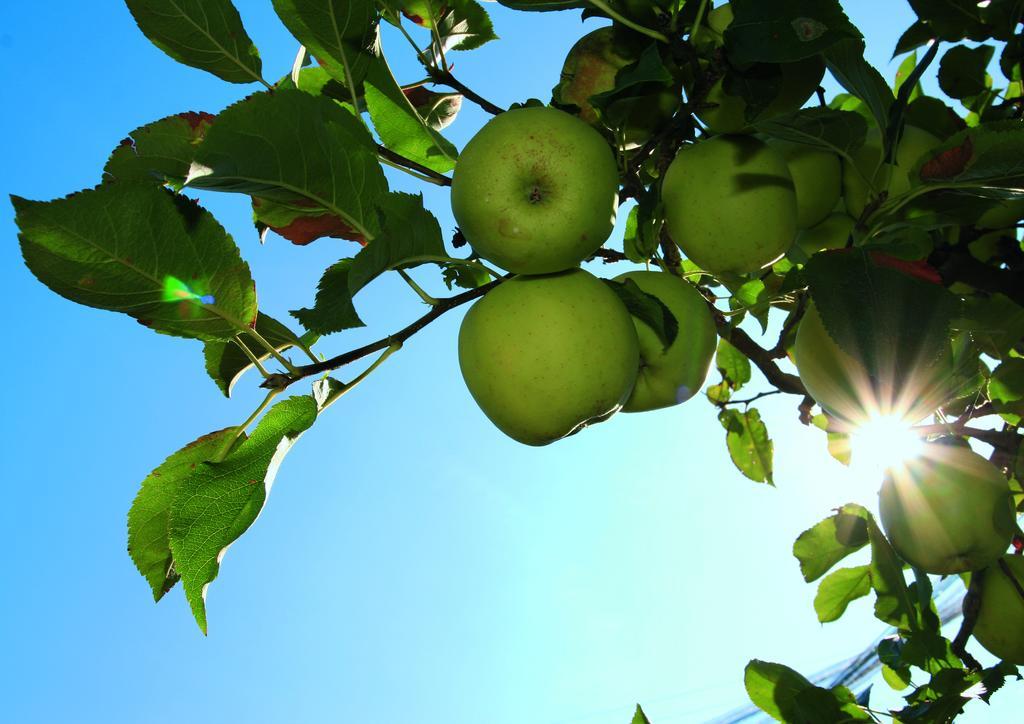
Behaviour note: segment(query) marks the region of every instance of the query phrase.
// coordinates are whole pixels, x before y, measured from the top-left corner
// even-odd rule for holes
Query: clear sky
[[[655,723],[702,721],[744,704],[742,668],[751,657],[780,661],[809,674],[857,652],[882,630],[864,599],[837,624],[818,625],[811,605],[816,587],[803,583],[790,550],[794,537],[845,501],[871,498],[870,489],[827,456],[822,434],[799,426],[795,400],[775,397],[758,404],[775,440],[777,489],[748,482],[731,466],[714,409],[700,398],[672,410],[621,416],[547,448],[528,448],[503,437],[475,407],[458,373],[455,344],[461,309],[421,332],[361,387],[327,413],[288,455],[261,518],[229,552],[208,596],[210,636],[202,637],[178,589],[157,605],[126,554],[125,516],[139,483],[167,455],[201,434],[242,421],[261,397],[250,374],[228,402],[204,374],[200,343],[153,334],[125,316],[79,307],[58,297],[34,280],[21,261],[9,205],[0,214],[0,274],[8,294],[8,339],[3,430],[0,572],[0,719],[12,722],[363,722],[367,724],[625,724],[639,700]],[[47,200],[97,183],[105,160],[118,141],[139,125],[186,109],[216,112],[256,88],[231,85],[168,59],[139,33],[122,2],[8,3],[0,35],[1,141],[5,160],[0,192]],[[518,14],[489,3],[501,41],[455,59],[455,75],[502,106],[531,97],[548,100],[567,49],[599,20],[581,25],[578,13]],[[307,305],[323,268],[357,247],[332,239],[299,249],[272,235],[261,248],[243,197],[205,193],[203,200],[235,237],[257,280],[261,309],[284,321],[288,310]],[[356,305],[368,328],[332,336],[318,348],[333,354],[383,336],[425,311],[396,275],[388,275],[361,293]],[[288,72],[297,48],[265,0],[235,0],[271,80]],[[902,2],[857,0],[847,11],[871,41],[871,60],[890,78],[889,53],[911,16]],[[973,704],[963,722],[1009,722],[1024,706],[1019,686],[995,697],[996,707]],[[453,226],[446,194],[389,173],[393,189],[422,192],[448,234]],[[400,80],[421,78],[402,39],[389,31],[384,40]],[[461,147],[486,118],[468,102],[449,135]],[[426,268],[414,274],[433,293],[445,293],[436,270]]]

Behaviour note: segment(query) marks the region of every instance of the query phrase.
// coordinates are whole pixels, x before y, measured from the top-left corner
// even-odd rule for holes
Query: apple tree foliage
[[[903,60],[892,84],[864,59],[865,40],[836,0],[732,0],[730,23],[706,0],[498,0],[543,24],[546,12],[569,11],[606,19],[633,55],[617,62],[612,84],[589,97],[596,123],[618,161],[620,202],[632,202],[623,237],[610,239],[590,258],[652,266],[692,281],[712,312],[719,339],[714,366],[720,376],[705,392],[723,427],[727,453],[741,472],[754,481],[773,484],[772,437],[753,401],[770,394],[791,395],[801,422],[817,425],[834,456],[848,462],[847,427],[816,403],[786,364],[810,300],[839,349],[876,350],[860,359],[872,380],[948,353],[947,394],[920,436],[947,444],[984,443],[1023,511],[1024,451],[1024,252],[1020,241],[1024,204],[1024,0],[908,0],[917,17],[892,52]],[[112,153],[95,186],[49,202],[13,197],[24,261],[41,283],[73,302],[127,314],[156,332],[203,341],[208,375],[227,397],[249,369],[259,374],[267,399],[241,425],[201,435],[169,456],[143,482],[128,515],[129,553],[158,600],[179,581],[201,630],[207,630],[206,589],[217,576],[223,553],[256,520],[287,451],[325,410],[434,319],[485,294],[508,279],[475,254],[457,230],[449,241],[419,195],[390,192],[382,166],[405,171],[425,183],[448,186],[460,152],[443,134],[465,101],[496,115],[506,112],[452,74],[452,58],[497,39],[487,10],[474,0],[272,0],[277,15],[301,47],[291,75],[269,81],[232,0],[125,0],[142,33],[173,59],[242,86],[237,102],[216,115],[187,110],[132,130]],[[682,256],[668,233],[662,179],[680,149],[709,142],[727,112],[736,132],[824,152],[862,176],[868,158],[866,201],[828,243],[800,233],[785,255],[753,273],[708,272]],[[888,713],[900,721],[949,721],[974,698],[986,699],[1019,672],[1008,662],[984,669],[966,650],[983,586],[970,586],[962,630],[951,642],[941,630],[928,573],[906,564],[867,509],[849,503],[799,537],[793,551],[806,582],[819,581],[815,607],[821,622],[834,621],[857,598],[873,595],[875,616],[897,630],[876,651],[887,683],[905,694],[905,708]],[[254,279],[233,238],[193,197],[209,190],[248,196],[256,226],[302,246],[328,236],[359,242],[358,250],[325,269],[318,288],[296,298],[291,321],[261,313]],[[867,721],[878,718],[866,699],[843,687],[823,688],[782,664],[754,660],[744,672],[751,701],[777,720],[797,722]],[[333,336],[362,324],[354,298],[371,280],[391,270],[403,275],[431,310],[367,346],[338,352]],[[623,302],[667,339],[687,333],[666,308],[634,286],[620,285]],[[821,90],[786,107],[782,97],[795,67],[825,69],[845,91],[830,99]],[[423,68],[422,78],[395,78],[383,49],[380,28],[393,25],[407,40]],[[452,295],[437,300],[415,285],[404,269],[431,264]],[[654,95],[660,120],[635,133]],[[861,548],[871,553],[865,565],[836,567]],[[933,76],[945,97],[926,96],[920,81]],[[343,380],[330,374],[369,358],[372,362]],[[908,127],[933,139],[926,147],[910,147]],[[886,169],[893,180],[873,185],[870,172]],[[770,315],[782,332],[767,339]],[[552,99],[568,113],[581,109]],[[1012,544],[1024,550],[1019,528]]]

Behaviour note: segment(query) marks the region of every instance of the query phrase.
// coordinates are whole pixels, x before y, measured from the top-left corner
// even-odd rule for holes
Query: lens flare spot
[[[859,475],[868,476],[876,482],[876,488],[881,485],[882,479],[887,469],[897,467],[921,454],[924,444],[921,438],[913,432],[911,425],[904,419],[897,415],[876,415],[860,426],[851,434],[852,457],[851,466]]]
[[[193,280],[191,285],[176,277],[167,274],[163,283],[163,301],[178,303],[179,313],[183,318],[199,312],[199,305],[212,305],[215,301],[214,296],[205,292],[206,285],[200,280]]]

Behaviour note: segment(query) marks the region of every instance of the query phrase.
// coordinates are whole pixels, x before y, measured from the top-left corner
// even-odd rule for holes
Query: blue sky
[[[670,410],[616,418],[545,449],[526,448],[500,435],[475,407],[458,374],[455,342],[462,311],[450,313],[418,336],[319,421],[286,459],[262,517],[229,552],[208,597],[210,636],[202,637],[177,589],[156,606],[125,552],[125,515],[141,479],[170,453],[202,433],[239,423],[260,399],[253,376],[243,379],[228,402],[204,374],[200,344],[154,334],[125,317],[72,305],[38,284],[21,262],[9,205],[0,215],[0,271],[10,302],[4,439],[0,617],[0,683],[5,719],[14,722],[283,722],[616,724],[627,722],[638,700],[655,723],[701,721],[745,703],[741,669],[753,657],[784,662],[807,674],[857,652],[881,630],[866,601],[856,602],[842,621],[821,627],[813,615],[814,587],[803,583],[790,550],[794,537],[848,499],[870,499],[872,483],[863,484],[827,456],[821,434],[798,425],[794,400],[771,397],[758,404],[775,440],[777,489],[742,479],[729,461],[713,408],[700,398]],[[5,170],[0,191],[45,200],[96,184],[109,152],[132,128],[185,109],[216,112],[252,90],[171,62],[139,33],[122,3],[13,3],[0,33]],[[501,41],[455,59],[457,77],[502,106],[534,96],[547,100],[568,47],[599,21],[580,24],[578,13],[517,14],[488,3]],[[261,308],[279,318],[309,302],[321,270],[356,247],[332,239],[299,249],[274,236],[261,248],[243,198],[205,193],[203,200],[235,237],[257,280]],[[425,311],[397,276],[375,281],[356,302],[367,328],[329,337],[318,349],[334,354],[383,336]],[[240,0],[237,4],[271,80],[288,72],[297,47],[264,1]],[[872,41],[872,61],[890,78],[889,52],[911,16],[904,4],[876,0],[848,3],[851,17]],[[453,227],[446,193],[389,173],[393,189],[421,192],[447,232]],[[973,704],[963,722],[1009,721],[1024,699],[1006,691],[991,709]],[[385,46],[402,81],[421,77],[400,37],[388,32]],[[449,135],[460,148],[487,118],[468,102]],[[424,268],[414,276],[436,295],[445,291],[436,272]]]

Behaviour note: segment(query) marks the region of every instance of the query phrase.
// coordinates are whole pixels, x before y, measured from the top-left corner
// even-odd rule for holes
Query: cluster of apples
[[[493,118],[465,147],[453,175],[452,204],[457,223],[477,254],[516,275],[487,293],[466,314],[459,336],[459,364],[472,397],[499,429],[520,442],[543,446],[621,411],[641,411],[671,406],[687,400],[702,386],[715,349],[716,328],[705,298],[691,283],[666,272],[634,271],[620,276],[661,301],[679,322],[678,336],[667,349],[653,329],[630,313],[611,287],[578,266],[608,239],[616,217],[619,179],[613,146],[628,155],[662,129],[680,108],[682,87],[653,85],[648,98],[594,108],[591,99],[614,88],[617,73],[637,59],[610,27],[585,35],[569,53],[552,101],[572,114],[550,107],[520,108]],[[719,77],[696,112],[710,137],[682,147],[660,181],[667,233],[693,263],[719,278],[758,272],[797,246],[806,255],[846,246],[874,191],[898,196],[913,187],[912,167],[941,140],[923,129],[905,126],[891,164],[883,163],[882,135],[876,127],[846,161],[823,149],[757,136],[745,102]],[[989,651],[1007,661],[1024,665],[1024,558],[1005,555],[1018,524],[1008,480],[993,464],[967,447],[932,444],[924,456],[888,473],[880,492],[881,522],[896,551],[910,564],[929,573],[945,575],[985,570],[982,607],[974,635]],[[941,407],[951,395],[952,354],[942,355],[915,374],[890,380],[872,379],[859,357],[838,347],[812,301],[808,302],[790,353],[806,390],[830,416],[856,426],[881,413],[915,423]],[[781,89],[763,117],[800,109],[820,83],[825,68],[818,57],[769,70],[781,76]],[[720,62],[723,32],[733,18],[728,3],[711,11],[700,47],[701,63]],[[1023,209],[998,207],[978,220],[979,229],[1016,223]],[[693,78],[682,78],[682,86],[692,90]]]
[[[715,348],[716,332],[713,319],[701,293],[687,281],[667,273],[636,271],[621,275],[663,303],[678,321],[678,335],[667,349],[653,329],[634,317],[609,285],[578,266],[610,236],[617,211],[619,179],[614,154],[600,134],[580,119],[549,106],[511,109],[488,122],[464,148],[452,178],[452,209],[461,230],[477,254],[516,275],[490,291],[467,312],[459,333],[459,362],[467,387],[482,410],[500,430],[524,444],[545,445],[610,416],[618,410],[641,411],[670,406],[690,398],[702,387]]]

